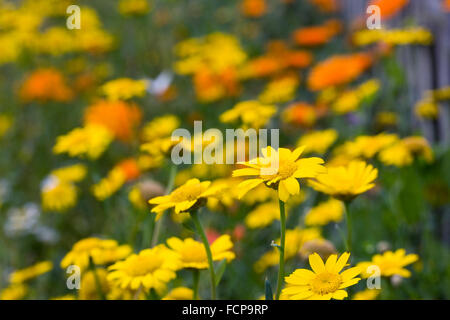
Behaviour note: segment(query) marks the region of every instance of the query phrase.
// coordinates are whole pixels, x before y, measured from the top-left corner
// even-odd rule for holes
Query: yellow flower
[[[300,82],[298,77],[289,75],[279,78],[280,79],[275,79],[268,83],[264,91],[260,94],[258,98],[261,102],[265,104],[280,103],[286,102],[292,100],[295,96],[296,90]]]
[[[86,166],[85,166],[81,164],[76,164],[74,165],[68,166],[56,169],[51,172],[51,176],[52,175],[63,181],[74,182],[78,182],[84,179],[85,175],[86,177],[87,170]]]
[[[13,284],[3,289],[0,293],[0,300],[20,300],[24,298],[28,292],[28,288],[26,285],[20,284]]]
[[[195,178],[187,181],[186,183],[172,191],[169,195],[157,197],[149,200],[149,204],[157,204],[151,211],[157,213],[156,220],[160,218],[164,211],[170,208],[174,208],[176,214],[196,209],[197,207],[205,204],[208,197],[214,194],[213,189],[209,188],[211,182],[209,181],[199,182],[201,181]]]
[[[271,117],[275,114],[277,110],[274,105],[266,105],[261,103],[256,100],[249,100],[240,102],[231,109],[226,111],[220,115],[220,121],[224,123],[232,123],[240,119],[242,122],[244,129],[250,128],[259,129],[267,124]]]
[[[352,199],[358,195],[371,189],[376,185],[372,182],[378,177],[378,170],[371,165],[361,161],[352,161],[346,166],[334,167],[328,168],[328,172],[325,174],[318,175],[315,180],[311,180],[310,185],[316,190],[331,195],[331,196],[344,201]]]
[[[79,293],[79,300],[99,300],[102,298],[99,294],[98,290],[100,289],[106,295],[110,289],[110,286],[107,280],[107,271],[103,268],[96,268],[95,271],[89,270],[83,273]]]
[[[77,201],[77,189],[75,185],[67,181],[61,180],[55,176],[51,175],[46,178],[42,184],[41,192],[42,206],[45,211],[51,211],[62,212],[66,210],[75,206]]]
[[[430,45],[433,40],[433,36],[431,32],[421,27],[410,27],[405,29],[395,29],[385,30],[381,29],[369,30],[363,30],[359,31],[354,34],[352,39],[354,43],[358,46],[365,46],[377,42],[381,41],[388,44],[395,45],[417,44],[424,45]]]
[[[76,297],[75,296],[71,294],[66,294],[68,295],[64,295],[51,298],[50,300],[76,300]]]
[[[251,161],[239,163],[250,168],[238,169],[233,171],[233,177],[248,176],[256,176],[256,178],[245,180],[238,185],[239,193],[239,198],[241,198],[250,190],[263,183],[270,187],[278,190],[279,199],[286,202],[291,195],[296,195],[300,193],[300,187],[297,179],[302,178],[314,178],[319,174],[325,172],[325,168],[322,166],[323,160],[316,157],[299,159],[305,147],[300,147],[291,152],[289,149],[279,148],[277,151],[270,146],[262,149],[263,157],[250,160]]]
[[[395,134],[389,134],[381,133],[374,136],[359,136],[353,141],[349,141],[344,144],[338,148],[340,153],[342,152],[354,158],[361,157],[367,158],[367,159],[371,158],[381,150],[391,145],[399,140],[398,136]]]
[[[113,282],[113,284],[123,289],[129,289],[136,290],[140,288],[148,290],[153,288],[158,294],[164,291],[168,282],[176,277],[176,272],[180,267],[180,262],[178,254],[169,249],[165,245],[161,244],[150,249],[141,250],[138,254],[133,254],[126,259],[118,262],[108,268],[110,272],[107,277],[108,280]]]
[[[276,202],[269,202],[260,205],[250,212],[248,214],[245,219],[245,223],[248,227],[252,229],[265,227],[271,224],[275,220],[280,219],[279,204]]]
[[[147,84],[147,80],[136,80],[128,78],[121,78],[112,80],[104,84],[101,88],[102,91],[109,100],[127,100],[134,97],[142,97],[145,95]]]
[[[31,279],[48,272],[53,269],[53,263],[50,261],[44,261],[35,264],[29,267],[22,269],[16,271],[11,274],[9,279],[11,284],[21,284]]]
[[[112,141],[114,137],[112,133],[106,128],[103,126],[91,124],[81,128],[76,128],[67,134],[62,136],[59,136],[53,150],[54,154],[68,153],[70,157],[87,155],[86,156],[91,159],[96,159],[102,154]]]
[[[106,177],[102,179],[96,184],[92,186],[92,191],[94,195],[98,200],[102,201],[108,198],[118,190],[119,190],[122,185],[126,182],[126,176],[124,172],[119,167],[115,167],[110,171]]]
[[[361,291],[354,294],[352,300],[376,300],[376,299],[380,293],[381,290],[377,289],[367,289],[362,291]]]
[[[150,11],[150,7],[148,1],[149,0],[121,0],[119,3],[119,12],[123,15],[125,16],[130,15],[144,15]]]
[[[327,201],[319,204],[311,209],[307,214],[305,218],[305,223],[307,226],[311,226],[315,225],[322,226],[327,224],[331,222],[338,222],[342,220],[343,213],[344,211],[344,207],[341,201],[337,200],[331,198]]]
[[[406,145],[401,141],[383,150],[379,154],[379,158],[382,163],[386,165],[393,165],[398,167],[402,167],[408,165],[409,165],[413,162],[413,158],[412,154]]]
[[[435,119],[438,117],[439,113],[439,108],[436,102],[430,99],[425,99],[418,102],[415,107],[415,114],[419,117],[425,118],[428,119]]]
[[[334,254],[329,257],[325,264],[317,253],[309,255],[309,262],[313,271],[306,269],[297,269],[289,276],[284,278],[287,284],[286,288],[282,292],[282,297],[291,300],[325,300],[336,299],[341,300],[348,296],[347,292],[344,289],[359,282],[360,278],[354,278],[361,272],[358,267],[349,268],[342,272],[341,271],[346,265],[350,255],[349,253],[345,252],[339,258]]]
[[[193,290],[189,288],[185,287],[178,287],[173,289],[161,299],[164,300],[192,300],[193,298]]]
[[[362,262],[358,264],[361,270],[361,274],[364,278],[368,278],[371,274],[367,272],[374,272],[374,270],[367,270],[368,267],[373,265],[377,266],[380,270],[380,275],[383,276],[389,277],[394,275],[398,275],[405,278],[409,278],[411,276],[411,272],[403,267],[406,266],[417,261],[419,258],[417,254],[410,254],[406,255],[406,251],[403,249],[399,249],[394,252],[390,251],[387,251],[382,254],[378,254],[372,257],[372,261]]]
[[[155,118],[143,127],[141,136],[144,141],[151,141],[156,139],[170,137],[173,131],[179,127],[180,123],[179,118],[174,115],[168,114]]]
[[[324,154],[332,144],[337,140],[338,134],[336,130],[332,129],[326,129],[328,130],[317,131],[313,131],[301,136],[297,143],[298,146],[304,146],[306,147],[304,151],[305,154],[309,153],[313,153]]]
[[[208,262],[205,248],[202,242],[197,241],[191,238],[189,238],[182,240],[176,237],[170,237],[167,241],[168,246],[173,250],[179,254],[182,266],[183,268],[208,269]],[[210,245],[213,261],[220,261],[224,259],[228,262],[234,259],[235,255],[231,250],[233,246],[229,235],[223,235],[218,238]]]
[[[317,239],[321,239],[321,234],[320,229],[314,228],[308,228],[304,229],[298,229],[286,230],[285,253],[285,260],[295,257],[299,252],[302,247],[306,242]],[[256,272],[260,273],[269,267],[279,264],[279,249],[274,247],[273,250],[266,253],[255,263],[254,268]],[[279,245],[280,239],[274,242]]]
[[[124,258],[130,254],[132,250],[130,246],[126,245],[118,245],[117,241],[114,240],[94,238],[92,237],[83,239],[74,244],[71,251],[67,253],[61,262],[61,268],[66,268],[70,265],[77,265],[83,270],[89,266],[89,258],[91,257],[95,265],[102,265],[111,263]]]

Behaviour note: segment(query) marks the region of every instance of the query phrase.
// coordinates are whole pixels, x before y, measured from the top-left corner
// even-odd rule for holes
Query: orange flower
[[[308,84],[309,89],[315,91],[324,89],[328,87],[344,84],[350,82],[356,78],[372,64],[372,57],[366,53],[355,53],[357,54],[343,55],[339,55],[333,56],[321,62],[312,69],[309,75]]]
[[[409,0],[372,0],[369,5],[375,5],[379,6],[380,10],[381,17],[384,19],[389,19],[394,16],[404,7],[409,3]]]
[[[64,102],[70,101],[73,97],[73,94],[71,90],[66,84],[64,77],[58,70],[48,68],[50,69],[40,69],[33,72],[25,81],[20,90],[20,96],[23,101],[27,102],[34,101],[45,102],[49,101]]]
[[[337,11],[338,7],[337,1],[335,0],[310,0],[308,1],[320,9],[319,10],[325,13],[329,13]]]
[[[263,15],[267,12],[267,6],[265,0],[243,0],[243,1],[241,5],[241,11],[245,16],[250,17],[259,17]]]
[[[90,124],[92,123],[102,125],[109,129],[114,133],[115,137],[123,141],[130,141],[134,134],[134,128],[140,123],[142,116],[140,109],[134,104],[128,103],[121,101],[109,101],[101,100],[96,103],[88,107],[85,112],[84,119],[85,124]]]
[[[237,82],[237,76],[234,68],[228,68],[219,73],[215,73],[211,70],[205,67],[197,70],[194,76],[194,84],[197,97],[200,101],[209,102],[217,100],[227,96],[234,96],[239,93],[239,86]]]
[[[127,159],[123,160],[117,164],[117,167],[121,169],[125,176],[125,181],[130,181],[135,179],[139,177],[141,173],[138,164],[136,160],[132,158]]]
[[[450,0],[443,0],[442,3],[443,10],[446,12],[450,12]]]
[[[336,34],[340,32],[341,28],[341,23],[336,20],[330,20],[322,25],[309,27],[301,28],[295,31],[293,35],[294,41],[298,44],[304,46],[316,46],[324,44],[331,40]]]
[[[316,121],[317,117],[315,107],[307,103],[302,102],[298,102],[290,105],[283,111],[282,116],[283,121],[285,122],[299,125],[303,127],[310,127],[314,125]]]

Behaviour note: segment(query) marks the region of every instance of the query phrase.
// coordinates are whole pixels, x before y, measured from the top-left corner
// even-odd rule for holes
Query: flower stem
[[[279,200],[280,214],[280,241],[279,254],[280,252],[279,266],[277,286],[275,299],[278,301],[281,293],[281,289],[284,277],[284,262],[285,242],[286,222],[285,209],[285,205],[283,201]]]
[[[351,217],[350,213],[348,209],[350,203],[344,202],[344,208],[346,220],[347,239],[346,240],[346,250],[349,252],[351,252],[352,248],[352,224]]]
[[[201,225],[200,220],[199,220],[197,211],[194,211],[190,213],[193,220],[197,230],[201,238],[205,248],[207,256],[209,267],[211,282],[211,299],[215,301],[216,295],[215,278],[215,274],[211,250],[206,236],[203,228]]]
[[[198,300],[198,294],[199,278],[200,274],[199,269],[193,269],[193,300]]]
[[[89,268],[93,274],[97,292],[98,295],[100,300],[107,300],[105,295],[102,289],[101,283],[99,278],[97,272],[95,265],[91,256],[89,256]]]
[[[168,194],[172,191],[174,184],[175,178],[177,171],[177,165],[176,165],[172,163],[170,169],[169,179],[165,192],[166,196]],[[158,242],[160,232],[163,221],[164,215],[159,219],[159,220],[155,222],[154,230],[152,236],[151,247],[154,247]]]

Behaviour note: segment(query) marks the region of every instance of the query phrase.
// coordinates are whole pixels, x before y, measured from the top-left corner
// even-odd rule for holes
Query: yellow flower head
[[[50,261],[44,261],[35,264],[29,267],[22,269],[16,271],[11,274],[9,279],[11,284],[21,284],[29,280],[39,276],[50,271],[53,267],[53,263]]]
[[[323,226],[331,222],[337,222],[341,221],[344,211],[344,207],[341,201],[334,199],[329,199],[328,201],[320,203],[320,204],[312,208],[307,214],[305,218],[305,224],[308,226],[318,225],[319,226]]]
[[[101,88],[102,91],[109,100],[127,100],[134,97],[143,97],[145,94],[147,86],[147,80],[136,80],[128,78],[120,78],[118,79],[112,80],[104,84]]]
[[[331,196],[344,201],[351,200],[358,195],[371,189],[376,185],[372,182],[378,177],[378,170],[371,165],[367,164],[363,161],[352,161],[346,166],[333,167],[328,168],[328,172],[317,176],[315,180],[311,180],[310,185],[316,190],[331,195]]]
[[[172,114],[168,114],[155,118],[143,127],[141,136],[144,141],[152,141],[156,139],[170,137],[173,131],[179,127],[180,123],[179,118]]]
[[[100,300],[102,296],[99,296],[99,288],[106,295],[110,289],[110,285],[107,280],[107,271],[103,268],[96,268],[95,271],[91,270],[86,271],[82,276],[80,288],[79,293],[79,300]]]
[[[295,96],[296,91],[300,83],[299,77],[291,75],[287,75],[273,80],[267,84],[263,92],[259,95],[258,99],[264,104],[283,103],[292,100]]]
[[[204,245],[200,242],[190,238],[182,240],[176,237],[172,237],[167,240],[168,246],[173,250],[179,254],[183,268],[205,269],[208,268],[208,263],[206,251]],[[235,258],[235,254],[231,250],[233,246],[229,235],[222,235],[213,242],[210,246],[213,260],[218,261],[225,259],[229,262]]]
[[[3,289],[0,293],[0,300],[19,300],[24,298],[28,292],[28,288],[26,285],[20,284],[13,284]]]
[[[405,278],[409,278],[411,276],[411,272],[403,267],[406,266],[417,261],[419,258],[417,254],[410,254],[406,255],[406,251],[403,249],[399,249],[394,252],[391,251],[387,251],[382,254],[378,254],[372,257],[372,261],[362,262],[358,264],[361,270],[361,275],[365,278],[369,277],[374,270],[370,270],[368,266],[377,266],[380,270],[380,275],[382,276],[389,277],[394,275],[398,275]]]
[[[95,265],[102,265],[111,263],[124,258],[130,254],[132,250],[130,246],[126,245],[118,245],[117,241],[113,240],[106,240],[92,237],[83,239],[74,244],[71,251],[67,253],[61,262],[61,268],[66,268],[70,265],[77,265],[83,270],[89,266],[89,258],[91,257]]]
[[[62,212],[66,210],[75,206],[77,201],[77,189],[75,185],[70,182],[62,180],[56,177],[57,176],[50,175],[43,181],[41,191],[42,208],[46,211],[51,211]]]
[[[274,105],[266,105],[261,103],[256,100],[249,100],[240,102],[231,109],[226,111],[220,115],[220,121],[224,123],[232,123],[240,119],[245,129],[250,128],[259,129],[267,124],[271,117],[275,114],[277,110]]]
[[[149,203],[157,205],[151,211],[157,213],[156,219],[160,218],[164,211],[170,208],[174,208],[176,214],[196,209],[196,208],[205,204],[208,197],[212,196],[216,192],[213,188],[209,188],[211,182],[209,181],[199,182],[201,181],[195,178],[187,181],[186,183],[172,191],[169,195],[156,197],[150,200]]]
[[[325,162],[320,158],[315,157],[299,159],[305,147],[299,147],[293,151],[283,148],[276,150],[269,146],[262,149],[263,157],[256,158],[249,161],[240,163],[250,168],[238,169],[233,171],[233,177],[248,176],[256,176],[255,178],[246,180],[242,182],[238,185],[239,193],[239,198],[241,198],[250,190],[263,183],[267,186],[278,190],[279,199],[286,202],[291,195],[296,195],[300,193],[300,187],[297,179],[302,178],[313,178],[327,170],[321,164]]]
[[[148,0],[121,0],[119,3],[119,11],[122,15],[126,16],[131,15],[144,15],[150,11],[150,6]]]
[[[168,282],[176,277],[176,272],[180,267],[179,255],[162,244],[150,249],[141,250],[138,254],[133,254],[126,259],[118,262],[108,268],[110,272],[106,278],[114,284],[123,289],[129,289],[136,290],[140,288],[147,290],[154,288],[159,293],[164,291]]]
[[[245,223],[248,227],[252,229],[265,227],[271,224],[275,220],[280,218],[279,205],[277,202],[269,202],[260,205],[250,212],[248,214],[245,219]]]
[[[86,166],[85,166],[81,164],[76,164],[74,165],[68,166],[56,169],[51,172],[51,176],[52,175],[63,181],[74,182],[78,182],[84,179],[85,175],[86,177],[87,170]]]
[[[313,153],[324,154],[332,144],[337,140],[338,134],[336,130],[332,129],[326,129],[328,130],[317,131],[313,131],[306,134],[300,137],[297,144],[299,146],[306,146],[304,153]]]
[[[312,271],[307,269],[298,269],[289,276],[285,277],[286,287],[282,292],[282,298],[292,300],[325,300],[336,299],[341,300],[348,296],[347,292],[344,289],[359,282],[360,278],[355,278],[360,272],[360,268],[354,267],[341,272],[346,265],[351,253],[344,252],[339,258],[334,254],[329,257],[325,264],[317,253],[309,255],[309,261]]]
[[[193,300],[193,295],[194,293],[192,289],[185,287],[178,287],[173,289],[161,299],[164,300]]]
[[[378,296],[379,295],[381,290],[377,289],[368,289],[361,291],[354,294],[352,298],[352,300],[375,300]]]
[[[90,124],[81,128],[77,128],[65,135],[59,136],[52,152],[56,154],[67,153],[70,157],[79,156],[86,156],[91,159],[96,159],[101,155],[113,140],[114,136],[109,129],[100,125]]]
[[[349,141],[347,142],[339,148],[340,151],[345,153],[350,156],[355,158],[359,157],[363,157],[368,159],[373,157],[380,151],[385,148],[400,140],[396,134],[389,134],[381,133],[373,136],[361,136],[357,137],[354,141]]]

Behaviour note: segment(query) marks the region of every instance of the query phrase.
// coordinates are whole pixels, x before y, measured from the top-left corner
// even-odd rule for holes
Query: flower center
[[[311,285],[312,291],[316,293],[316,294],[323,295],[337,291],[342,281],[341,276],[338,274],[334,274],[326,271],[319,274],[317,274],[315,278],[311,281]]]
[[[182,186],[173,191],[171,195],[171,199],[173,202],[192,201],[198,199],[202,192],[202,189],[200,184],[195,185],[183,186]]]
[[[289,161],[281,161],[280,164],[278,174],[279,175],[284,179],[291,177],[298,168],[298,166],[295,162]]]

